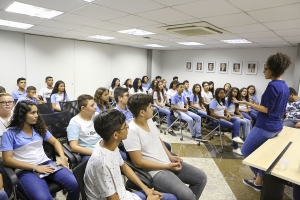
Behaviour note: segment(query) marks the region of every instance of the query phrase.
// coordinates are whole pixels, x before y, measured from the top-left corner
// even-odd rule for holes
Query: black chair
[[[78,108],[78,104],[77,100],[73,100],[75,101],[59,102],[61,110],[62,111],[69,111],[71,116],[71,118],[72,118],[78,114],[79,112]]]
[[[74,168],[81,163],[82,163],[82,161],[81,156],[77,153],[72,152],[68,143],[64,143],[62,144],[63,146],[66,150],[67,151],[71,154],[74,159],[69,162],[70,166],[68,166],[72,169]]]
[[[51,98],[46,98],[46,102],[49,103],[51,103]]]
[[[48,114],[53,113],[52,104],[50,103],[46,103],[42,104],[37,104],[37,107],[40,114]]]
[[[86,161],[80,164],[76,167],[73,169],[73,173],[77,181],[80,188],[81,195],[81,199],[84,200],[88,199],[87,198],[84,190],[84,175],[85,171],[88,161],[87,159]]]

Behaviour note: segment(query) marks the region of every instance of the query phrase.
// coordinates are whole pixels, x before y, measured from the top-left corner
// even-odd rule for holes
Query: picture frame
[[[216,63],[215,61],[208,61],[206,64],[206,72],[209,73],[215,73]]]
[[[218,69],[219,73],[223,74],[228,73],[228,69],[229,67],[228,63],[230,62],[227,61],[220,61],[219,64]]]
[[[195,72],[204,72],[204,64],[203,66],[204,62],[202,61],[197,61],[196,64],[195,68]]]
[[[262,76],[264,76],[264,68],[266,68],[266,63],[263,63],[261,73]]]
[[[185,71],[190,71],[191,73],[193,69],[192,62],[193,61],[186,61],[185,67]]]
[[[247,61],[246,70],[246,74],[249,75],[256,75],[258,70],[258,62],[256,61],[249,61],[248,63]]]
[[[231,73],[234,74],[238,74],[238,75],[242,74],[242,62],[240,61],[234,61],[233,63],[232,61],[231,69]]]

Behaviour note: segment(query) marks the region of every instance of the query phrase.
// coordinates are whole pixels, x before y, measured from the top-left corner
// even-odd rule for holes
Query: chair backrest
[[[66,110],[70,112],[71,118],[75,116],[79,113],[78,105],[78,101],[76,100],[72,101],[62,102],[59,102],[61,110],[62,111],[66,111]]]
[[[73,169],[73,173],[77,181],[80,188],[82,200],[86,200],[87,199],[86,196],[84,189],[84,177],[85,171],[88,161],[87,159],[86,161],[85,161],[77,166]]]
[[[49,126],[51,128],[51,132],[54,137],[59,138],[67,137],[67,133],[66,130],[68,126],[71,119],[71,117],[69,111],[65,111],[61,112],[48,114],[41,114],[41,116],[49,130]]]
[[[51,103],[51,98],[46,98],[46,102],[49,103]]]
[[[52,104],[50,103],[45,103],[43,104],[37,104],[37,107],[40,114],[48,114],[53,113],[52,106]]]

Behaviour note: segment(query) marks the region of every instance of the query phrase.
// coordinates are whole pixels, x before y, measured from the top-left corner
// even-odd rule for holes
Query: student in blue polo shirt
[[[43,102],[43,100],[40,100],[36,94],[36,88],[33,86],[28,86],[26,90],[26,94],[27,94],[24,98],[24,96],[19,98],[17,102],[17,103],[23,100],[28,100],[34,102],[36,104],[42,104]]]
[[[101,112],[106,110],[110,108],[111,106],[109,102],[109,90],[107,88],[101,87],[97,89],[94,95],[94,99],[96,106],[96,112],[101,113]]]
[[[149,79],[148,76],[143,76],[141,80],[142,84],[142,87],[144,91],[148,91],[148,90],[150,87],[150,83],[148,83]]]
[[[183,93],[184,88],[183,83],[179,83],[176,85],[177,93],[172,97],[171,104],[171,109],[179,111],[181,115],[181,119],[187,122],[189,127],[192,138],[198,141],[206,142],[208,141],[202,138],[201,129],[201,117],[198,115],[192,112],[188,111],[188,107],[189,107],[186,101],[186,99]],[[194,125],[193,121],[194,119],[196,123],[195,126],[195,131],[194,129]],[[175,115],[177,115],[176,112]]]
[[[61,110],[59,102],[64,102],[69,101],[69,98],[65,89],[65,83],[62,81],[60,80],[56,82],[54,87],[50,96],[53,110],[57,112],[60,112]]]
[[[114,98],[117,104],[115,108],[124,114],[126,118],[126,122],[128,123],[133,119],[133,115],[128,108],[127,105],[128,100],[129,96],[128,88],[119,87],[115,89],[114,94]]]
[[[23,96],[25,97],[26,95],[26,90],[25,92],[26,84],[26,79],[22,77],[17,79],[17,83],[18,89],[12,92],[11,96],[16,100],[17,99],[18,99]]]
[[[189,82],[190,81],[186,80],[183,82],[184,88],[183,94],[186,98],[190,98],[190,97],[192,94],[191,90],[189,90]]]
[[[18,103],[15,107],[12,118],[7,130],[3,133],[2,140],[3,161],[5,165],[17,169],[22,169],[16,173],[19,183],[17,188],[21,189],[28,198],[34,200],[53,200],[47,185],[46,180],[50,180],[60,185],[68,191],[67,200],[78,200],[80,191],[76,179],[68,167],[67,161],[61,144],[46,128],[46,126],[38,112],[36,104],[31,101],[26,100]],[[43,146],[44,141],[54,146],[56,151],[60,157],[60,162],[57,164],[48,158],[44,151]],[[36,173],[47,175],[42,178]],[[58,165],[62,165],[62,169],[56,169]]]

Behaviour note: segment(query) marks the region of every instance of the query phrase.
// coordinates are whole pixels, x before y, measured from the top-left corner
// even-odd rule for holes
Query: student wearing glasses
[[[117,104],[115,108],[116,109],[123,113],[126,117],[126,122],[128,123],[133,119],[133,115],[132,114],[128,108],[127,105],[128,99],[130,95],[128,91],[128,88],[124,88],[120,87],[118,88],[116,88],[114,94],[114,98]]]

